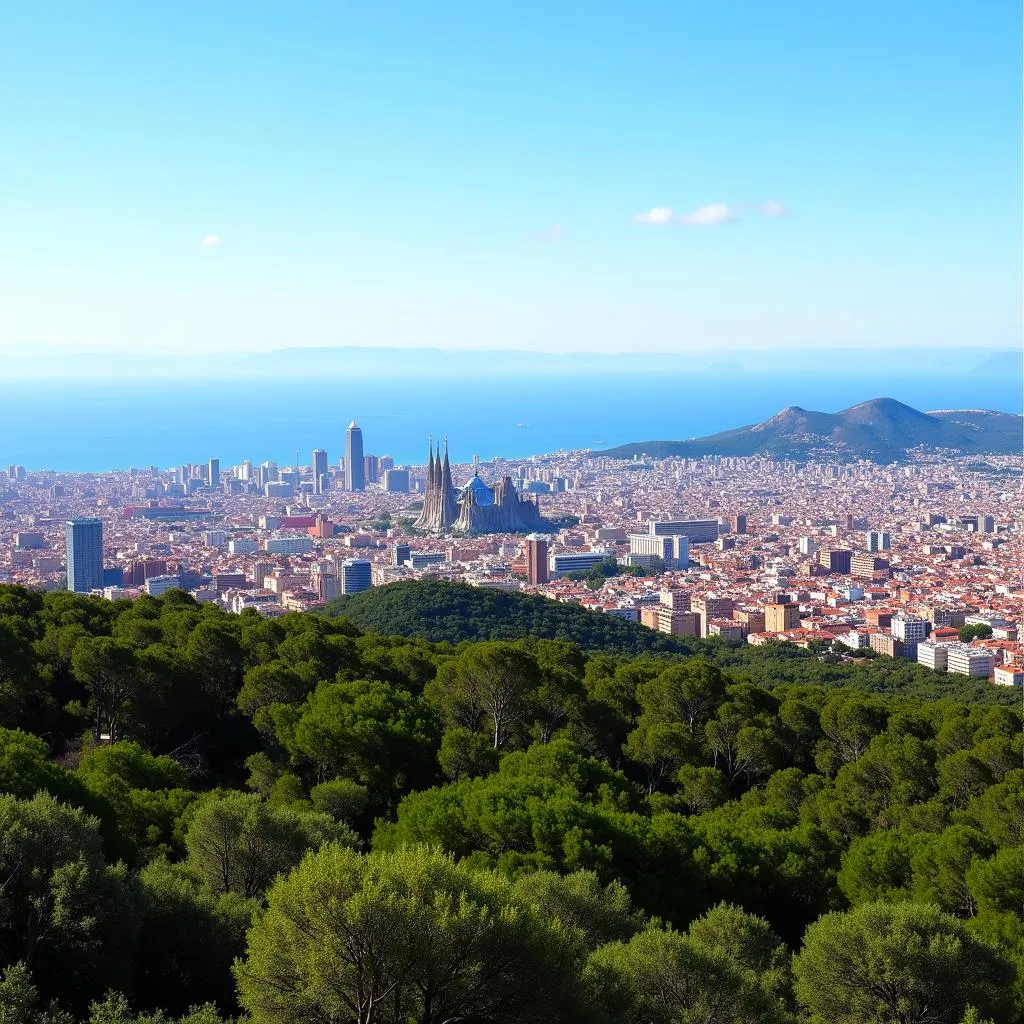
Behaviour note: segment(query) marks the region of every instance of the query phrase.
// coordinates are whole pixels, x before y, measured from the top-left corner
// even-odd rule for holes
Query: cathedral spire
[[[434,483],[434,460],[432,435],[428,435],[428,444],[429,456],[427,470],[427,492],[429,493]]]

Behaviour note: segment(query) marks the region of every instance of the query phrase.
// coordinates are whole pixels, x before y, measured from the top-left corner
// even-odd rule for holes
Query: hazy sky
[[[79,2],[7,3],[0,28],[0,350],[97,349],[210,350],[365,344],[635,351],[803,345],[1018,345],[1021,326],[1021,26],[1018,0],[860,0],[856,3],[784,0],[675,0],[665,3],[449,3]]]

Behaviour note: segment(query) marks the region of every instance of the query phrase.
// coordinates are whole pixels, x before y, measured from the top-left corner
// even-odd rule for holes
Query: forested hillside
[[[616,655],[700,656],[764,686],[786,682],[850,686],[867,692],[911,694],[932,699],[951,697],[978,702],[1017,704],[1020,700],[1011,692],[961,677],[941,675],[910,661],[865,655],[845,660],[802,650],[791,643],[754,646],[725,640],[672,637],[623,619],[535,595],[473,587],[463,583],[434,580],[401,581],[330,601],[322,613],[332,618],[343,617],[365,631],[449,643],[489,640],[546,639],[572,642],[588,652]]]
[[[345,619],[293,614],[274,620],[198,605],[182,591],[126,603],[0,586],[0,1020],[5,1024],[212,1024],[244,1014],[256,1024],[441,1024],[446,1021],[677,1024],[957,1024],[1020,1021],[1024,999],[1024,767],[1020,712],[1012,706],[863,691],[812,672],[844,668],[776,652],[751,673],[739,649],[710,650],[715,658],[595,653],[562,639],[484,640],[453,645],[363,632]],[[807,667],[807,680],[784,683],[793,661]]]

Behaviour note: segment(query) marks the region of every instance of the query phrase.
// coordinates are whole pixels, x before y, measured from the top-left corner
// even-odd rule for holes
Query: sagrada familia
[[[485,534],[546,531],[553,528],[540,514],[539,501],[520,496],[508,475],[492,487],[484,483],[476,473],[458,493],[453,484],[446,441],[443,460],[439,445],[436,458],[431,440],[423,509],[415,524],[416,528],[433,533]]]

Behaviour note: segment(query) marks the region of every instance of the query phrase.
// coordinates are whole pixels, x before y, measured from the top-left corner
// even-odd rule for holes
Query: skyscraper
[[[66,522],[67,571],[68,590],[78,593],[86,593],[103,587],[103,528],[101,519],[71,519]]]
[[[208,465],[208,483],[211,488],[215,488],[219,486],[220,482],[220,463],[218,458],[210,458]]]
[[[546,538],[542,535],[534,533],[527,536],[526,543],[527,576],[529,584],[536,585],[545,584],[550,580],[548,554],[548,543]]]
[[[363,491],[365,487],[363,441],[361,429],[355,421],[349,424],[346,434],[345,474],[345,485],[347,491]]]
[[[312,454],[312,467],[314,490],[314,494],[321,494],[326,492],[328,480],[328,462],[326,450],[317,448]]]

